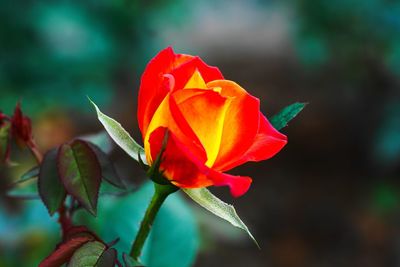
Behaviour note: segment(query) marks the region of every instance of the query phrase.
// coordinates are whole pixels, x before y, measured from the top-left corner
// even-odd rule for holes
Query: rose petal
[[[184,89],[192,88],[201,89],[208,89],[204,80],[200,72],[196,69],[195,71],[189,80],[184,87]]]
[[[189,125],[200,141],[207,153],[207,159],[206,166],[212,166],[217,157],[220,146],[222,133],[227,110],[230,104],[231,100],[222,96],[217,92],[211,90],[191,89],[175,91],[172,95],[175,100],[180,111]],[[200,90],[203,93],[199,93]]]
[[[216,87],[221,88],[221,95],[228,97],[233,97],[226,113],[218,156],[213,166],[213,169],[224,171],[231,169],[231,166],[235,164],[251,146],[259,128],[259,100],[247,93],[244,89],[234,82],[226,80],[218,80],[207,83],[207,87]]]
[[[287,143],[287,137],[281,133],[276,130],[269,122],[265,116],[260,113],[260,128],[251,146],[238,161],[231,164],[226,168],[232,168],[240,165],[246,162],[251,161],[259,161],[268,159],[272,157],[280,151]]]
[[[247,192],[252,182],[252,178],[245,176],[236,176],[219,172],[212,169],[211,168],[208,177],[213,180],[214,186],[227,186],[230,188],[230,192],[232,196],[237,197],[241,196]]]
[[[164,171],[164,175],[176,186],[184,188],[194,188],[205,187],[213,185],[218,186],[229,186],[232,195],[236,197],[244,194],[248,189],[251,183],[251,178],[247,177],[229,175],[218,172],[209,168],[203,163],[182,143],[179,140],[173,132],[169,130],[168,141],[163,156],[160,169]],[[167,128],[161,127],[154,130],[151,134],[149,139],[152,157],[155,158],[160,151]]]
[[[198,57],[193,57],[191,60],[187,61],[171,71],[170,74],[174,76],[175,80],[175,86],[173,90],[178,90],[183,89],[195,72],[196,70],[200,73],[203,80],[207,83],[214,80],[219,80],[224,79],[222,74],[218,68],[208,65]]]
[[[175,68],[186,62],[192,60],[193,56],[174,53],[171,47],[168,47],[157,54],[147,65],[141,79],[138,100],[138,111],[137,115],[140,129],[144,137],[148,126],[154,113],[164,98],[171,89],[171,76],[166,76],[163,74],[168,74]]]
[[[175,133],[178,137],[193,154],[204,162],[207,160],[207,154],[196,135],[185,120],[179,109],[177,107],[174,99],[168,94],[159,106],[152,119],[148,127],[148,130],[145,136],[144,141],[144,145],[146,156],[147,161],[151,164],[154,158],[152,156],[150,152],[149,142],[150,134],[156,129],[160,127],[165,127],[169,129]]]

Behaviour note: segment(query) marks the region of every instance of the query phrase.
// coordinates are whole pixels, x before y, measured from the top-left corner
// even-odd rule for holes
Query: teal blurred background
[[[296,0],[274,1],[270,0],[140,1],[111,0],[107,1],[14,1],[2,0],[0,10],[0,109],[9,114],[19,99],[24,111],[33,118],[34,133],[42,151],[82,134],[94,133],[102,129],[86,99],[87,94],[108,114],[120,121],[137,140],[141,139],[136,120],[136,104],[140,76],[146,64],[159,50],[171,44],[177,52],[199,55],[209,64],[218,66],[227,78],[236,81],[261,100],[262,111],[269,117],[285,106],[297,101],[309,102],[308,106],[283,132],[288,135],[289,143],[281,153],[269,161],[242,166],[232,172],[252,176],[254,181],[250,191],[240,199],[231,199],[225,188],[213,190],[226,201],[234,203],[240,215],[252,230],[263,249],[258,250],[245,235],[193,205],[179,197],[180,216],[190,222],[190,251],[184,261],[174,266],[270,266],[275,267],[400,266],[400,43],[400,2],[392,0]],[[59,239],[58,226],[38,200],[21,201],[0,194],[0,266],[34,266],[53,249]],[[28,152],[13,148],[12,160],[20,164],[10,169],[0,168],[0,190],[4,191],[6,186],[34,164]],[[145,179],[143,171],[118,148],[111,155],[121,175],[129,184],[140,185]]]

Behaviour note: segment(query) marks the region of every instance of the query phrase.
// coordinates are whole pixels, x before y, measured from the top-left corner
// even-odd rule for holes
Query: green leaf
[[[290,121],[297,116],[302,109],[308,104],[306,103],[301,103],[297,102],[295,103],[290,105],[281,110],[281,111],[269,119],[270,123],[274,126],[275,129],[279,130],[287,126],[288,122]]]
[[[39,166],[36,166],[32,168],[23,174],[17,182],[23,182],[25,181],[33,178],[39,176],[39,172],[40,168]]]
[[[52,149],[46,153],[41,164],[38,182],[38,191],[41,198],[46,207],[52,216],[58,209],[64,200],[66,195],[66,192],[58,174],[57,163],[57,149]]]
[[[99,121],[101,122],[108,133],[111,137],[129,156],[138,161],[138,154],[144,155],[143,149],[129,134],[117,121],[109,117],[101,112],[94,102],[89,99],[89,100],[96,110]],[[143,160],[145,157],[140,156]]]
[[[14,198],[29,200],[30,199],[38,199],[40,198],[38,192],[37,180],[35,176],[34,178],[22,181],[19,181],[14,184],[12,188],[7,191],[7,196]]]
[[[96,266],[96,264],[106,248],[106,247],[103,243],[96,241],[91,241],[83,245],[78,249],[75,252],[71,258],[67,266],[70,267],[85,267]]]
[[[59,149],[58,156],[58,171],[61,179],[67,192],[77,199],[88,211],[94,215],[96,214],[98,195],[101,182],[101,168],[96,156],[87,143],[80,140],[74,140],[73,142],[62,145]]]
[[[106,181],[115,186],[119,188],[124,189],[126,188],[123,182],[117,173],[115,169],[113,164],[108,157],[99,147],[94,144],[87,142],[89,143],[87,143],[96,155],[97,158],[101,167],[101,172],[102,176]]]
[[[39,174],[40,166],[35,166],[26,172],[21,176],[19,180],[15,181],[12,186],[13,188],[18,187],[19,184],[24,183],[27,181],[37,178],[37,177]]]
[[[105,250],[100,257],[97,262],[95,266],[96,267],[114,267],[117,259],[117,252],[114,248],[110,248],[106,250]]]
[[[176,192],[168,197],[158,213],[149,236],[145,244],[142,255],[140,260],[144,266],[159,267],[187,267],[192,266],[199,247],[199,241],[197,225],[192,211],[185,201],[180,193]],[[98,213],[97,217],[88,216],[86,212],[78,211],[75,213],[76,223],[88,225],[90,228],[98,233],[103,240],[112,240],[120,236],[120,240],[114,247],[121,252],[129,252],[134,238],[136,235],[148,204],[153,194],[154,190],[153,182],[149,181],[143,185],[134,193],[120,197],[107,196],[103,196],[99,202]]]
[[[239,217],[236,212],[233,206],[222,201],[214,195],[206,188],[199,188],[197,189],[182,189],[186,194],[201,206],[214,214],[219,217],[229,222],[234,226],[243,229],[250,237],[255,243],[259,247],[257,242],[251,233],[248,228]]]

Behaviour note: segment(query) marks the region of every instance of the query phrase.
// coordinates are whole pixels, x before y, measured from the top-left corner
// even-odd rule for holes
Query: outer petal
[[[212,185],[221,186],[225,185],[230,187],[231,194],[236,197],[237,197],[245,193],[248,189],[251,183],[251,178],[248,177],[234,176],[218,172],[209,168],[200,160],[183,144],[179,140],[173,132],[169,130],[169,136],[168,140],[160,168],[164,171],[164,175],[174,184],[179,187],[188,188],[195,188],[211,186]],[[166,128],[162,127],[156,129],[152,132],[149,140],[152,158],[156,157],[160,150],[162,145],[162,141],[167,130]]]
[[[178,90],[183,89],[192,76],[196,70],[200,73],[202,78],[204,79],[205,83],[215,80],[219,80],[224,79],[223,75],[217,67],[213,67],[208,65],[198,57],[193,57],[191,60],[187,61],[183,64],[176,68],[172,70],[170,74],[174,76],[175,80],[175,85],[174,90]]]
[[[148,126],[155,111],[169,91],[172,89],[173,81],[171,81],[171,76],[166,76],[163,74],[168,74],[175,68],[188,61],[192,60],[193,56],[174,53],[171,47],[168,47],[157,54],[148,64],[142,76],[139,92],[138,103],[138,111],[137,115],[140,129],[144,138]]]
[[[207,86],[221,88],[221,94],[226,97],[232,97],[232,100],[226,113],[221,140],[218,156],[213,166],[213,169],[222,171],[229,170],[231,165],[238,161],[249,148],[252,144],[259,128],[259,100],[249,94],[242,88],[234,82],[226,80],[218,80],[207,83]]]
[[[254,139],[252,144],[250,148],[246,151],[238,161],[226,166],[226,169],[230,169],[249,161],[259,161],[268,159],[272,157],[276,154],[286,145],[287,141],[287,137],[278,131],[272,126],[264,115],[260,113],[260,127],[258,132]]]

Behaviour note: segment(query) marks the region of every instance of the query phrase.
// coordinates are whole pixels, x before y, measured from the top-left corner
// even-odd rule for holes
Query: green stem
[[[147,209],[134,242],[131,248],[130,255],[134,260],[138,261],[142,251],[143,246],[149,234],[151,227],[158,212],[163,203],[168,196],[172,193],[178,190],[178,188],[172,185],[161,185],[154,182],[155,191],[150,203]]]

